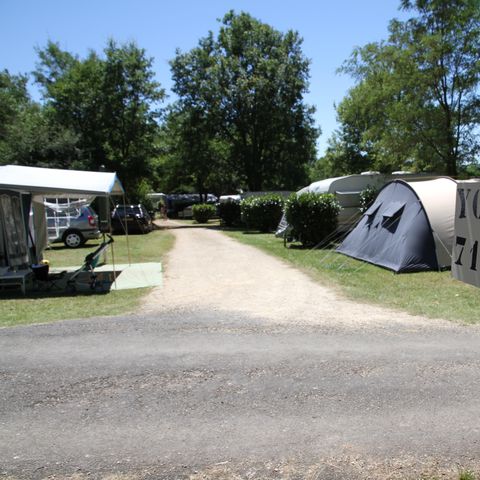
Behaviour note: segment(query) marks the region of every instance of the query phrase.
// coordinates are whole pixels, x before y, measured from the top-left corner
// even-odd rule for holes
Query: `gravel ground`
[[[252,247],[239,243],[215,230],[183,226],[173,221],[162,221],[159,225],[171,227],[176,236],[175,248],[167,258],[164,287],[153,290],[142,309],[142,313],[169,311],[195,311],[200,308],[215,312],[236,312],[260,319],[264,322],[282,323],[290,325],[341,325],[354,328],[374,327],[379,328],[394,324],[407,325],[413,327],[450,326],[449,322],[428,319],[374,306],[357,303],[346,299],[340,294],[315,282],[308,276],[283,262]]]
[[[0,479],[134,480],[141,479],[350,479],[457,478],[460,470],[480,471],[480,432],[479,329],[420,318],[349,302],[272,258],[237,243],[212,230],[182,228],[175,231],[178,241],[168,260],[165,288],[152,293],[143,310],[131,316],[70,321],[0,330]]]

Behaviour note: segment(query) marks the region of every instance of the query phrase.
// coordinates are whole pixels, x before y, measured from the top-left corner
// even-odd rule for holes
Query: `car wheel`
[[[76,248],[80,247],[84,242],[85,244],[85,240],[80,232],[76,231],[69,231],[71,232],[67,232],[64,236],[63,241],[66,247],[71,248]]]

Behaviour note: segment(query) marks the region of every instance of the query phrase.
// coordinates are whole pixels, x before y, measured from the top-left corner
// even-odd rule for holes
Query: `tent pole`
[[[111,246],[112,265],[114,278],[114,282],[115,290],[117,290],[117,283],[116,281],[117,277],[115,263],[115,259],[113,243],[111,243],[110,248]],[[110,235],[112,234],[111,223],[111,219],[109,223],[110,226],[109,231]],[[108,198],[110,201],[113,206],[113,201],[110,195]],[[107,204],[108,206],[108,202],[107,200]]]
[[[125,207],[125,227],[126,239],[127,249],[128,261],[130,267],[131,265],[131,258],[129,242],[128,227],[128,221],[126,217],[127,216],[126,211],[125,194],[123,194],[123,204]]]
[[[116,283],[117,277],[115,263],[115,259],[113,243],[109,246],[111,246],[112,266],[113,270],[114,280],[115,290],[117,290],[117,281]]]

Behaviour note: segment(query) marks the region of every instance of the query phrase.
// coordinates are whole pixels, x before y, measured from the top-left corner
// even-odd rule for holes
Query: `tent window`
[[[405,206],[405,202],[393,202],[387,206],[382,213],[383,218],[391,218],[397,216],[404,207]]]
[[[371,225],[377,214],[379,210],[382,205],[382,201],[380,203],[372,205],[364,214],[367,218],[367,222],[366,220],[367,225]]]
[[[389,205],[388,205],[382,213],[383,220],[382,221],[382,226],[388,230],[393,233],[395,232],[399,222],[405,206],[405,202],[393,202]]]

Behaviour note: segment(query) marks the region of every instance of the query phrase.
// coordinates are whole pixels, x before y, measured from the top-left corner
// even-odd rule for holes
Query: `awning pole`
[[[128,228],[127,211],[125,198],[125,194],[123,194],[123,204],[125,208],[125,227],[126,239],[127,249],[128,261],[130,267],[131,265],[131,258],[129,242]]]
[[[112,263],[113,272],[114,278],[114,282],[115,290],[117,290],[117,283],[116,281],[117,277],[116,273],[115,260],[114,250],[113,243],[115,242],[112,242],[110,246],[111,247]],[[112,234],[111,223],[111,218],[109,222],[110,226],[110,235]],[[112,205],[113,205],[113,201],[111,197],[109,195],[109,199]]]
[[[113,270],[114,280],[115,290],[117,290],[117,283],[116,281],[117,277],[116,273],[115,260],[113,243],[112,241],[111,246],[112,265]]]

